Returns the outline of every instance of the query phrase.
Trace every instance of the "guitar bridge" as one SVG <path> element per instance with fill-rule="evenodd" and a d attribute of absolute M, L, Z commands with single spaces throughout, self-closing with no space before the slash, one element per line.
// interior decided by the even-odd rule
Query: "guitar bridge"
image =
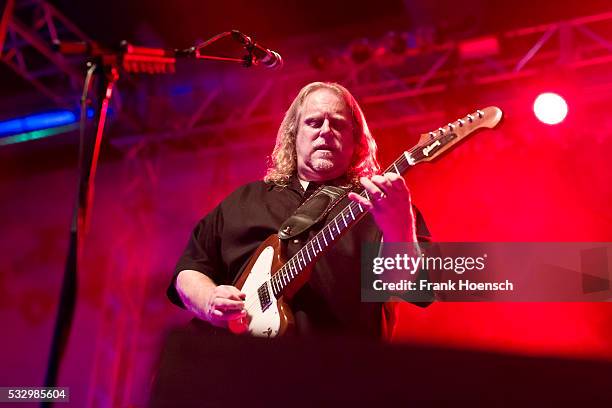
<path fill-rule="evenodd" d="M 264 311 L 272 304 L 270 294 L 268 287 L 269 286 L 265 283 L 259 287 L 257 291 L 260 303 L 261 309 L 263 311 Z"/>

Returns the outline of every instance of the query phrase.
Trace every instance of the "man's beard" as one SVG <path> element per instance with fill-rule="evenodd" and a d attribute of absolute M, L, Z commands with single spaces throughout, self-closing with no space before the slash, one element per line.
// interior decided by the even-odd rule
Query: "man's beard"
<path fill-rule="evenodd" d="M 337 158 L 333 152 L 325 150 L 320 150 L 315 152 L 311 158 L 311 167 L 316 171 L 321 171 L 326 172 L 333 169 L 337 164 Z"/>
<path fill-rule="evenodd" d="M 334 162 L 330 159 L 332 158 L 315 158 L 312 162 L 312 168 L 316 171 L 328 171 L 334 168 Z"/>

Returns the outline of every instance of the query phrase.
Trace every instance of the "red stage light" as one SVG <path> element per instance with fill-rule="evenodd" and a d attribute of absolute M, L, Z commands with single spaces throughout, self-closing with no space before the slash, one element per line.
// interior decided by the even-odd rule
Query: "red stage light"
<path fill-rule="evenodd" d="M 560 123 L 564 120 L 568 112 L 568 107 L 566 101 L 557 93 L 541 93 L 536 99 L 533 106 L 534 112 L 537 118 L 542 122 L 546 124 L 553 125 Z"/>

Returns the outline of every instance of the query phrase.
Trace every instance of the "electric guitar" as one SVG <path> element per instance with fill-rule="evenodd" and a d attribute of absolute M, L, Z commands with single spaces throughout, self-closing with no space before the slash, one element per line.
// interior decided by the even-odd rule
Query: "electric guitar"
<path fill-rule="evenodd" d="M 245 269 L 234 282 L 234 286 L 246 294 L 245 307 L 247 314 L 244 318 L 235 320 L 229 322 L 229 329 L 236 334 L 246 333 L 259 337 L 276 337 L 291 331 L 294 325 L 293 315 L 287 303 L 300 288 L 307 282 L 314 263 L 326 250 L 367 213 L 367 209 L 355 202 L 351 202 L 334 218 L 328 223 L 291 258 L 286 258 L 284 247 L 276 234 L 269 237 L 260 245 L 251 257 Z M 417 145 L 405 152 L 386 169 L 384 173 L 394 172 L 401 175 L 418 163 L 430 161 L 469 135 L 480 129 L 496 127 L 502 117 L 502 111 L 496 107 L 487 107 L 429 133 L 422 134 Z M 369 199 L 367 191 L 362 189 L 360 195 Z"/>

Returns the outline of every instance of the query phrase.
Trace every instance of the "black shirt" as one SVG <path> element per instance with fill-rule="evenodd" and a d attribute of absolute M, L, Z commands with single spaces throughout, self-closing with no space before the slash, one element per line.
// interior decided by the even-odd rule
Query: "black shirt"
<path fill-rule="evenodd" d="M 174 285 L 176 277 L 180 271 L 190 269 L 204 273 L 219 285 L 230 285 L 242 270 L 257 247 L 272 234 L 276 234 L 281 225 L 318 186 L 310 182 L 305 192 L 296 176 L 294 177 L 286 188 L 259 181 L 247 184 L 234 191 L 196 225 L 185 250 L 177 264 L 172 282 L 168 290 L 168 297 L 174 303 L 184 308 Z M 299 290 L 289 304 L 294 313 L 298 331 L 303 333 L 348 332 L 379 338 L 381 332 L 382 304 L 361 302 L 360 279 L 360 253 L 363 242 L 379 243 L 382 235 L 371 215 L 367 215 L 355 225 L 318 260 L 313 269 L 309 282 Z M 297 243 L 292 240 L 288 243 L 287 256 L 291 256 L 322 228 L 326 221 L 334 218 L 349 202 L 347 197 L 330 212 L 325 221 L 298 237 Z M 421 215 L 416 211 L 417 234 L 420 240 L 429 238 L 429 233 Z"/>

